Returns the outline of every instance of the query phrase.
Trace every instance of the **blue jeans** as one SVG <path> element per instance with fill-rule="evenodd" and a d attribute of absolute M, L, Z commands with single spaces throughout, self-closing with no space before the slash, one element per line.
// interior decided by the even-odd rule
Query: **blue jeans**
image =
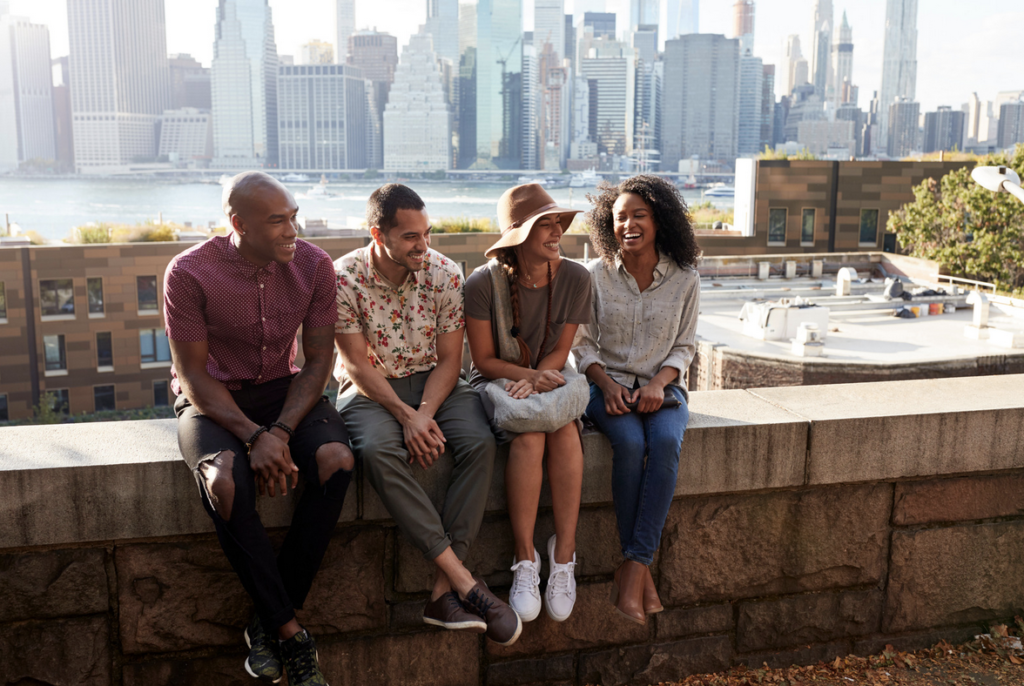
<path fill-rule="evenodd" d="M 678 407 L 641 415 L 634 411 L 621 415 L 608 415 L 605 410 L 603 393 L 599 387 L 592 383 L 587 415 L 610 441 L 613 451 L 612 491 L 623 557 L 649 566 L 659 545 L 663 529 L 674 493 L 677 478 L 680 449 L 690 413 L 683 393 L 678 386 L 670 385 L 665 388 L 681 401 Z"/>

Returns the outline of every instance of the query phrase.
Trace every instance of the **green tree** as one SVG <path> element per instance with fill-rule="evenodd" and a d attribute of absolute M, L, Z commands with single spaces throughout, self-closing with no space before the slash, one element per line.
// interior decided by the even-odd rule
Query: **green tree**
<path fill-rule="evenodd" d="M 927 179 L 914 188 L 915 200 L 889 215 L 887 230 L 896 234 L 900 244 L 908 254 L 938 262 L 957 276 L 991 282 L 1004 290 L 1018 290 L 1024 287 L 1024 205 L 1008 193 L 992 193 L 974 182 L 970 177 L 971 167 L 965 167 L 946 174 L 939 180 Z M 1009 155 L 1003 153 L 979 159 L 979 165 L 1006 165 L 1024 175 L 1024 146 L 1019 146 Z"/>

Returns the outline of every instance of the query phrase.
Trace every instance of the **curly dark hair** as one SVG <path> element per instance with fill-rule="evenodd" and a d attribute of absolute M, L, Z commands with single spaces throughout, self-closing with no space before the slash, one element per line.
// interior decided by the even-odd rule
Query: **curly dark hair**
<path fill-rule="evenodd" d="M 653 175 L 637 175 L 624 180 L 617 186 L 602 184 L 598 187 L 599 193 L 595 196 L 588 193 L 587 198 L 594 206 L 586 215 L 591 243 L 600 257 L 608 264 L 614 264 L 615 260 L 621 253 L 621 246 L 614 234 L 613 205 L 621 194 L 630 193 L 640 196 L 650 208 L 657 231 L 655 245 L 660 254 L 667 255 L 681 267 L 696 267 L 702 252 L 697 244 L 686 204 L 678 190 L 671 182 Z"/>

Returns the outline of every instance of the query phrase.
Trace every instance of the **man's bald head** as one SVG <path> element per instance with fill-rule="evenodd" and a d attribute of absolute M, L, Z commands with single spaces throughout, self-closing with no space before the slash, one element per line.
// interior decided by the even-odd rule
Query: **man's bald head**
<path fill-rule="evenodd" d="M 264 193 L 277 191 L 290 197 L 290 193 L 285 186 L 271 176 L 261 171 L 246 171 L 235 176 L 224 186 L 222 197 L 222 205 L 225 213 L 229 218 L 233 215 L 245 215 Z"/>

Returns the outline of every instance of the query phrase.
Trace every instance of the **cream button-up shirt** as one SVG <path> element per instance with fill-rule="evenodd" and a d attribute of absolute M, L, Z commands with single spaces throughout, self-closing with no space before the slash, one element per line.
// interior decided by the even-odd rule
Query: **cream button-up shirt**
<path fill-rule="evenodd" d="M 683 376 L 695 355 L 695 340 L 700 298 L 700 279 L 696 269 L 681 268 L 667 256 L 661 255 L 654 271 L 654 282 L 642 293 L 635 280 L 618 259 L 613 267 L 598 258 L 586 265 L 591 274 L 592 308 L 591 323 L 579 326 L 572 351 L 578 362 L 578 370 L 583 374 L 591 364 L 600 364 L 613 380 L 631 389 L 637 380 L 642 387 L 665 366 L 674 367 L 680 372 L 674 383 L 685 390 Z"/>

